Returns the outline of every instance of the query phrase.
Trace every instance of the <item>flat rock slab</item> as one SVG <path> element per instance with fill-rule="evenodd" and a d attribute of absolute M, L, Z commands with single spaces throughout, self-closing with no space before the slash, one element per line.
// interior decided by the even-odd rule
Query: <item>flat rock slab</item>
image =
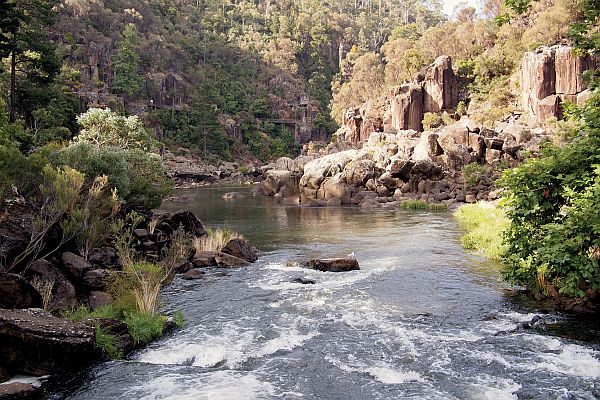
<path fill-rule="evenodd" d="M 0 358 L 4 367 L 11 371 L 41 376 L 69 370 L 75 370 L 87 365 L 95 359 L 97 355 L 95 351 L 95 328 L 64 319 L 58 318 L 40 309 L 23 309 L 21 310 L 0 310 Z"/>
<path fill-rule="evenodd" d="M 22 400 L 33 399 L 38 398 L 41 393 L 41 389 L 33 385 L 27 383 L 15 382 L 10 383 L 2 384 L 0 386 L 0 400 Z"/>
<path fill-rule="evenodd" d="M 360 268 L 357 260 L 353 258 L 332 258 L 330 259 L 312 259 L 308 261 L 304 264 L 304 267 L 321 271 L 326 272 L 344 272 L 356 270 L 360 270 Z"/>

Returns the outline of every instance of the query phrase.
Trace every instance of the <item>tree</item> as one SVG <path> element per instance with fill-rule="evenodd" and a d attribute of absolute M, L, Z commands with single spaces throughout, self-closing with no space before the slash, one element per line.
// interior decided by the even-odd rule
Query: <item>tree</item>
<path fill-rule="evenodd" d="M 137 29 L 135 25 L 130 23 L 124 29 L 122 33 L 123 37 L 119 44 L 113 60 L 115 74 L 115 78 L 113 84 L 113 88 L 117 91 L 130 96 L 138 95 L 142 87 L 142 78 L 140 74 L 140 65 L 141 61 L 138 48 L 140 42 Z"/>
<path fill-rule="evenodd" d="M 45 84 L 51 81 L 58 72 L 60 65 L 55 55 L 55 46 L 48 36 L 47 29 L 53 23 L 55 15 L 53 9 L 57 4 L 58 0 L 1 0 L 0 5 L 0 56 L 10 58 L 9 118 L 9 122 L 15 122 L 17 117 L 17 93 L 19 76 L 24 76 L 32 85 Z"/>
<path fill-rule="evenodd" d="M 147 151 L 151 150 L 153 146 L 153 140 L 137 116 L 124 117 L 118 115 L 110 109 L 105 109 L 93 108 L 76 118 L 82 129 L 79 134 L 73 141 L 77 143 L 83 142 L 92 144 L 98 147 L 105 147 L 109 146 L 118 147 L 125 149 L 141 149 Z"/>

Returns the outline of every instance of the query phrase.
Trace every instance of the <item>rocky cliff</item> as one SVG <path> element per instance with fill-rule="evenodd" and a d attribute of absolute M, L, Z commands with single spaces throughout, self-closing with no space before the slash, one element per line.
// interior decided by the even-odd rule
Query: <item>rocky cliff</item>
<path fill-rule="evenodd" d="M 562 115 L 561 103 L 567 101 L 581 105 L 589 98 L 590 93 L 582 76 L 583 72 L 594 69 L 597 63 L 596 59 L 588 54 L 580 55 L 575 54 L 572 47 L 562 45 L 550 46 L 543 46 L 532 52 L 525 53 L 522 60 L 520 77 L 521 89 L 521 104 L 524 110 L 532 115 L 537 123 L 545 123 L 551 117 L 560 119 Z"/>
<path fill-rule="evenodd" d="M 441 56 L 417 75 L 414 81 L 402 85 L 394 89 L 386 96 L 381 99 L 347 110 L 343 116 L 342 126 L 336 134 L 339 138 L 356 146 L 367 140 L 372 132 L 395 132 L 409 129 L 419 132 L 423 131 L 422 119 L 426 112 L 437 112 L 453 109 L 457 103 L 458 91 L 457 78 L 452 68 L 452 59 L 448 56 Z"/>

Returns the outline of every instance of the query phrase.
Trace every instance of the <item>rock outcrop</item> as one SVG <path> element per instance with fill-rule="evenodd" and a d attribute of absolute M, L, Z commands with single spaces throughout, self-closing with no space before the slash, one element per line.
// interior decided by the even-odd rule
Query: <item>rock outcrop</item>
<path fill-rule="evenodd" d="M 581 105 L 587 99 L 586 95 L 580 96 L 586 89 L 586 84 L 582 77 L 584 71 L 595 69 L 597 61 L 593 56 L 589 55 L 580 56 L 573 53 L 573 48 L 569 46 L 557 45 L 551 47 L 543 46 L 532 52 L 527 52 L 523 57 L 521 65 L 521 104 L 525 111 L 535 116 L 538 123 L 544 123 L 550 118 L 562 118 L 560 102 L 568 101 Z"/>
<path fill-rule="evenodd" d="M 438 112 L 452 109 L 457 105 L 458 91 L 457 79 L 452 68 L 452 59 L 448 56 L 440 56 L 430 65 L 421 72 L 413 82 L 406 83 L 396 88 L 386 97 L 372 102 L 366 103 L 359 107 L 347 110 L 342 117 L 342 126 L 336 135 L 341 139 L 356 146 L 366 141 L 373 132 L 396 132 L 406 130 L 423 131 L 422 121 L 425 112 Z"/>
<path fill-rule="evenodd" d="M 96 358 L 94 339 L 94 328 L 55 317 L 48 313 L 38 309 L 24 309 L 20 310 L 0 310 L 0 359 L 4 367 L 14 373 L 23 373 L 41 376 L 60 372 L 77 370 L 87 365 Z"/>
<path fill-rule="evenodd" d="M 352 149 L 326 155 L 308 162 L 303 168 L 304 172 L 299 181 L 300 204 L 306 206 L 324 206 L 359 205 L 364 208 L 393 208 L 405 201 L 418 199 L 433 202 L 442 202 L 449 206 L 455 202 L 463 202 L 469 199 L 475 200 L 488 199 L 488 193 L 494 190 L 490 174 L 502 163 L 508 166 L 515 165 L 529 153 L 536 153 L 545 139 L 544 130 L 540 128 L 536 129 L 517 121 L 498 123 L 494 130 L 482 127 L 466 117 L 453 124 L 434 131 L 419 133 L 413 130 L 402 130 L 396 133 L 373 132 L 359 150 Z M 480 172 L 467 184 L 463 175 L 463 168 L 471 164 L 481 165 L 472 169 Z"/>

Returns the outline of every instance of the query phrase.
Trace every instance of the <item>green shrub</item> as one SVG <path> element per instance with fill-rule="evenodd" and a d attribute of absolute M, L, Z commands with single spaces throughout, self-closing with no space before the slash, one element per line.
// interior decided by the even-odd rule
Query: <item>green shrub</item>
<path fill-rule="evenodd" d="M 470 163 L 462 167 L 462 172 L 464 180 L 464 186 L 467 190 L 476 186 L 482 178 L 483 179 L 487 174 L 488 172 L 486 166 L 475 163 Z"/>
<path fill-rule="evenodd" d="M 185 319 L 182 311 L 177 309 L 173 315 L 173 321 L 177 327 L 182 328 L 185 324 Z"/>
<path fill-rule="evenodd" d="M 165 316 L 159 315 L 149 315 L 136 312 L 129 312 L 126 316 L 124 321 L 128 328 L 129 332 L 132 336 L 136 345 L 144 345 L 162 336 L 166 320 Z"/>
<path fill-rule="evenodd" d="M 85 174 L 88 180 L 101 175 L 108 176 L 110 186 L 116 189 L 119 197 L 126 201 L 129 206 L 136 208 L 154 208 L 159 206 L 162 200 L 171 189 L 171 182 L 166 176 L 162 162 L 158 155 L 137 149 L 124 149 L 117 147 L 97 147 L 87 143 L 77 143 L 69 146 L 54 154 L 52 160 L 54 165 L 68 165 Z"/>
<path fill-rule="evenodd" d="M 502 242 L 503 234 L 509 223 L 503 211 L 487 203 L 475 203 L 477 204 L 462 205 L 455 214 L 462 227 L 467 230 L 467 233 L 461 237 L 461 244 L 466 249 L 483 253 L 489 259 L 499 261 L 505 251 L 505 247 Z"/>
<path fill-rule="evenodd" d="M 517 168 L 505 171 L 499 184 L 507 190 L 502 203 L 511 222 L 506 234 L 507 251 L 503 259 L 505 266 L 503 273 L 506 279 L 515 284 L 524 285 L 535 291 L 546 291 L 553 285 L 560 293 L 574 297 L 585 297 L 587 289 L 600 290 L 600 204 L 598 200 L 600 193 L 600 96 L 596 95 L 586 103 L 583 111 L 584 123 L 571 142 L 563 147 L 545 146 L 539 158 L 529 160 Z"/>
<path fill-rule="evenodd" d="M 443 121 L 442 116 L 438 113 L 434 113 L 429 112 L 425 113 L 422 121 L 423 127 L 426 130 L 430 130 L 442 126 L 444 122 Z"/>

